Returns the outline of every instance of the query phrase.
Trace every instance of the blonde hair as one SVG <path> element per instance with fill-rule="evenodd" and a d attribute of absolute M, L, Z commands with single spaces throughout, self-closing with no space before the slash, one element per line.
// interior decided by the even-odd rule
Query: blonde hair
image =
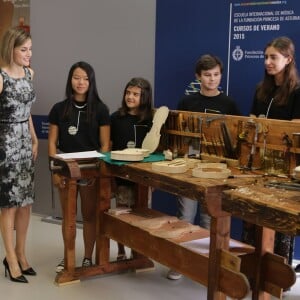
<path fill-rule="evenodd" d="M 1 47 L 0 52 L 1 58 L 4 63 L 8 65 L 10 65 L 12 61 L 12 55 L 14 48 L 21 46 L 29 39 L 31 39 L 31 37 L 30 33 L 20 28 L 11 28 L 7 31 L 6 31 L 2 39 Z"/>

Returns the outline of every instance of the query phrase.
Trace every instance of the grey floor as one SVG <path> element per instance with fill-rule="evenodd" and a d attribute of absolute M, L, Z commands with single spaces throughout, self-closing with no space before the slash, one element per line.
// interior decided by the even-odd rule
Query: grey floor
<path fill-rule="evenodd" d="M 160 264 L 156 264 L 155 270 L 146 272 L 138 273 L 132 272 L 128 273 L 100 276 L 84 280 L 78 283 L 58 287 L 54 282 L 55 274 L 55 267 L 61 258 L 63 251 L 60 225 L 42 221 L 42 217 L 37 215 L 33 215 L 30 226 L 27 246 L 28 258 L 38 273 L 36 277 L 27 277 L 30 281 L 29 284 L 24 284 L 14 283 L 4 277 L 4 269 L 1 262 L 0 267 L 0 299 L 21 300 L 51 300 L 55 299 L 72 300 L 76 299 L 93 300 L 124 300 L 134 300 L 138 299 L 149 300 L 159 299 L 172 300 L 182 299 L 189 300 L 206 300 L 206 288 L 195 282 L 185 277 L 176 281 L 169 281 L 165 276 L 168 269 Z M 300 274 L 297 282 L 283 299 L 292 300 L 300 299 Z M 77 229 L 76 249 L 77 255 L 77 263 L 80 264 L 82 259 L 81 255 L 82 251 L 82 229 Z M 111 257 L 115 257 L 116 253 L 116 245 L 113 241 L 111 244 Z M 4 252 L 2 240 L 0 242 L 0 252 L 4 257 Z M 245 299 L 252 299 L 250 295 Z"/>

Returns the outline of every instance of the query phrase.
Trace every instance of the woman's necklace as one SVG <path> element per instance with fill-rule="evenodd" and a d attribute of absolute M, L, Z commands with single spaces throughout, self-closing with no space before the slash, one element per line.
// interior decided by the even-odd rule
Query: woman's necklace
<path fill-rule="evenodd" d="M 74 106 L 79 109 L 82 109 L 86 107 L 87 105 L 87 103 L 82 104 L 84 105 L 79 105 L 74 102 L 73 101 Z"/>
<path fill-rule="evenodd" d="M 81 105 L 80 106 L 78 102 L 73 101 L 73 105 L 78 109 L 79 109 L 78 113 L 77 122 L 77 126 L 69 126 L 68 129 L 68 133 L 71 135 L 76 135 L 78 131 L 80 119 L 80 113 L 82 112 L 81 110 L 87 106 L 87 103 L 85 103 Z"/>

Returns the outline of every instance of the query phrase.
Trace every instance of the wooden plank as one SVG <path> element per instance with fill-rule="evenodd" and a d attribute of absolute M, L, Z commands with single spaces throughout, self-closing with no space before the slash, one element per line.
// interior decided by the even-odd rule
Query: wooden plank
<path fill-rule="evenodd" d="M 218 199 L 217 195 L 220 195 L 221 191 L 227 187 L 227 182 L 217 179 L 205 179 L 193 177 L 190 170 L 181 174 L 166 174 L 153 171 L 150 163 L 135 163 L 130 165 L 119 166 L 111 165 L 110 168 L 111 175 L 121 177 L 134 182 L 138 182 L 144 186 L 150 186 L 162 190 L 164 190 L 176 195 L 184 195 L 189 198 L 198 201 L 200 201 L 204 209 L 209 209 L 211 214 L 228 215 L 228 213 L 221 212 L 221 203 Z M 205 197 L 208 195 L 212 195 L 211 200 L 206 201 Z"/>
<path fill-rule="evenodd" d="M 299 192 L 270 188 L 265 187 L 258 182 L 253 185 L 241 186 L 234 189 L 223 191 L 222 209 L 229 212 L 234 216 L 242 217 L 245 220 L 251 223 L 275 229 L 280 232 L 292 235 L 298 235 L 300 232 L 300 209 Z M 266 179 L 261 179 L 262 182 Z"/>
<path fill-rule="evenodd" d="M 139 258 L 123 260 L 121 261 L 110 262 L 104 265 L 95 265 L 91 267 L 78 267 L 73 271 L 68 272 L 67 269 L 56 275 L 55 281 L 59 286 L 66 285 L 64 284 L 75 282 L 81 279 L 101 275 L 112 273 L 121 272 L 125 272 L 129 270 L 143 269 L 148 268 L 153 268 L 154 264 L 152 261 L 147 258 L 143 257 L 139 257 Z"/>
<path fill-rule="evenodd" d="M 107 236 L 122 243 L 135 250 L 173 269 L 206 286 L 208 285 L 208 272 L 209 256 L 205 253 L 202 255 L 188 248 L 184 247 L 173 239 L 166 239 L 158 237 L 145 230 L 134 225 L 130 224 L 130 220 L 133 216 L 126 215 L 114 216 L 105 213 L 104 218 L 104 231 Z M 222 300 L 226 297 L 224 293 L 233 298 L 237 298 L 241 299 L 245 297 L 249 291 L 249 285 L 247 279 L 242 273 L 223 266 L 221 266 L 219 272 L 221 280 L 217 280 L 215 294 L 221 295 Z M 231 256 L 228 252 L 227 257 Z M 204 230 L 207 236 L 207 230 Z M 180 240 L 185 238 L 181 236 Z"/>
<path fill-rule="evenodd" d="M 280 297 L 282 289 L 287 289 L 291 287 L 296 281 L 296 275 L 292 267 L 287 263 L 285 258 L 279 256 L 271 253 L 266 253 L 263 257 L 262 265 L 263 271 L 263 276 L 262 281 L 263 285 L 263 289 L 272 295 L 276 297 Z"/>
<path fill-rule="evenodd" d="M 107 236 L 122 243 L 135 250 L 167 266 L 184 274 L 188 274 L 193 279 L 202 284 L 207 285 L 207 280 L 208 260 L 206 255 L 202 256 L 186 248 L 184 248 L 169 240 L 160 238 L 152 235 L 149 232 L 123 221 L 123 218 L 113 216 L 106 214 L 104 216 L 104 230 Z"/>
<path fill-rule="evenodd" d="M 245 275 L 240 272 L 234 271 L 230 269 L 224 268 L 226 267 L 221 267 L 220 270 L 220 276 L 219 283 L 220 291 L 222 291 L 222 294 L 218 292 L 215 292 L 214 299 L 226 299 L 226 295 L 230 296 L 232 300 L 233 299 L 243 299 L 249 294 L 250 290 L 250 286 L 247 279 Z M 207 299 L 211 299 L 213 298 L 209 298 Z"/>

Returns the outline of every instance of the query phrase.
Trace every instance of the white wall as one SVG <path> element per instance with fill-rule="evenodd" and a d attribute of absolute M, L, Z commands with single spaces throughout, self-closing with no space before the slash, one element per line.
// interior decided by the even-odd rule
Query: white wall
<path fill-rule="evenodd" d="M 37 101 L 33 108 L 33 114 L 42 115 L 47 115 L 53 104 L 63 99 L 68 70 L 73 63 L 80 60 L 85 60 L 94 66 L 100 96 L 109 107 L 112 112 L 118 108 L 121 102 L 122 92 L 129 79 L 136 76 L 142 76 L 146 78 L 153 84 L 154 80 L 155 23 L 156 0 L 31 0 L 30 22 L 33 41 L 33 51 L 32 66 L 35 72 L 35 87 L 37 94 Z M 40 143 L 40 155 L 37 163 L 36 180 L 36 191 L 37 195 L 34 210 L 43 213 L 51 208 L 51 202 L 50 179 L 47 162 L 47 141 L 43 140 Z"/>
<path fill-rule="evenodd" d="M 116 109 L 121 101 L 121 93 L 128 80 L 134 76 L 143 76 L 147 78 L 153 83 L 154 74 L 155 0 L 35 0 L 31 0 L 31 28 L 33 39 L 33 54 L 32 65 L 36 72 L 36 87 L 39 98 L 34 110 L 35 114 L 43 114 L 48 112 L 53 103 L 62 100 L 68 71 L 71 65 L 78 60 L 86 60 L 94 66 L 100 95 L 112 110 Z"/>

